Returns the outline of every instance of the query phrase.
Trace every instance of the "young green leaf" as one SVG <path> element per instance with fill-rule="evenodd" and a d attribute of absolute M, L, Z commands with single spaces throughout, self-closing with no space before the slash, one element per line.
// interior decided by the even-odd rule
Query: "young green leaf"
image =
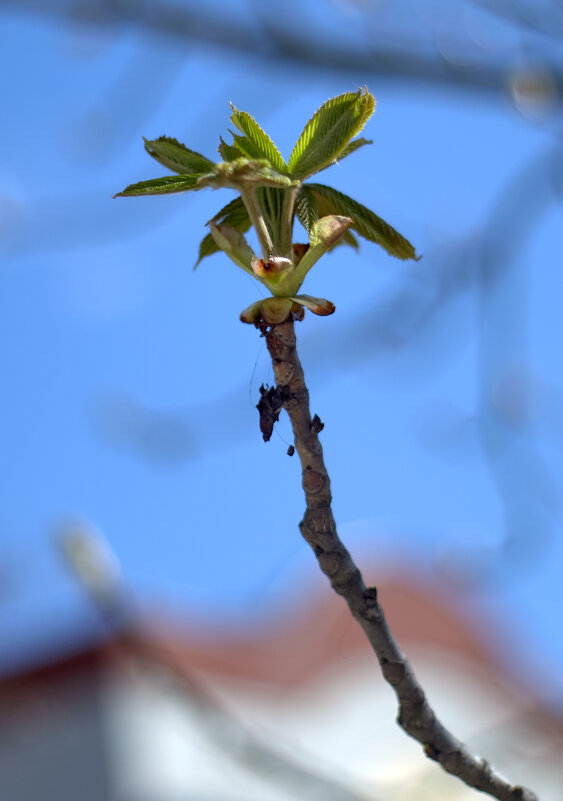
<path fill-rule="evenodd" d="M 369 93 L 366 86 L 364 86 L 365 94 L 365 102 L 362 107 L 362 114 L 361 118 L 358 122 L 359 127 L 357 132 L 359 133 L 374 113 L 376 105 L 376 100 L 374 96 Z"/>
<path fill-rule="evenodd" d="M 242 233 L 247 232 L 251 225 L 247 210 L 241 198 L 237 197 L 224 207 L 206 223 L 210 225 L 213 223 L 219 226 L 225 225 Z M 207 234 L 200 244 L 198 259 L 194 266 L 194 270 L 200 264 L 202 260 L 220 250 L 211 234 Z"/>
<path fill-rule="evenodd" d="M 144 139 L 146 151 L 156 160 L 164 166 L 177 173 L 184 174 L 203 174 L 208 172 L 213 169 L 215 163 L 200 154 L 187 148 L 175 139 L 164 136 L 160 136 L 157 140 L 150 140 Z"/>
<path fill-rule="evenodd" d="M 348 144 L 361 130 L 375 109 L 375 99 L 366 89 L 343 94 L 328 101 L 320 107 L 306 125 L 291 154 L 288 166 L 291 175 L 297 178 L 303 179 L 331 164 L 345 149 Z"/>
<path fill-rule="evenodd" d="M 127 197 L 151 195 L 158 195 L 183 192 L 202 188 L 198 185 L 199 175 L 181 175 L 177 176 L 171 176 L 144 181 L 128 186 L 121 192 L 117 193 L 114 197 Z"/>
<path fill-rule="evenodd" d="M 374 140 L 370 140 L 360 137 L 353 140 L 342 150 L 334 161 L 322 168 L 323 170 L 335 164 L 340 162 L 349 155 L 357 150 L 361 147 L 365 145 L 372 144 Z"/>
<path fill-rule="evenodd" d="M 410 259 L 417 259 L 415 250 L 411 243 L 387 223 L 366 207 L 344 194 L 330 187 L 315 183 L 311 183 L 306 186 L 307 191 L 312 193 L 316 199 L 321 214 L 336 214 L 348 216 L 353 220 L 353 227 L 360 236 L 381 246 L 391 255 L 403 260 Z"/>
<path fill-rule="evenodd" d="M 228 257 L 236 264 L 244 270 L 254 276 L 254 273 L 250 266 L 251 262 L 254 257 L 254 253 L 248 244 L 243 234 L 235 229 L 227 225 L 216 225 L 213 221 L 210 224 L 210 233 L 218 248 L 225 252 Z"/>
<path fill-rule="evenodd" d="M 208 233 L 201 242 L 199 247 L 198 258 L 193 268 L 195 270 L 204 258 L 212 255 L 220 250 L 210 233 Z"/>
<path fill-rule="evenodd" d="M 265 158 L 261 148 L 254 142 L 246 136 L 242 136 L 230 131 L 233 138 L 233 145 L 242 155 L 244 157 L 255 160 L 263 160 L 271 166 L 271 162 Z"/>
<path fill-rule="evenodd" d="M 359 248 L 359 242 L 356 236 L 352 232 L 351 230 L 348 230 L 339 241 L 335 243 L 335 247 L 341 245 L 347 245 L 351 247 L 358 252 Z"/>
<path fill-rule="evenodd" d="M 225 142 L 221 136 L 220 138 L 220 144 L 218 148 L 218 151 L 224 161 L 227 162 L 235 161 L 235 160 L 244 156 L 244 153 L 242 152 L 236 147 Z"/>
<path fill-rule="evenodd" d="M 283 188 L 273 187 L 260 187 L 257 191 L 256 196 L 265 221 L 269 229 L 272 236 L 279 230 L 284 207 L 284 199 L 287 194 Z"/>
<path fill-rule="evenodd" d="M 248 212 L 241 198 L 237 197 L 221 209 L 208 223 L 214 222 L 218 224 L 226 224 L 242 232 L 247 231 L 251 225 Z"/>
<path fill-rule="evenodd" d="M 250 228 L 251 224 L 247 210 L 241 198 L 237 197 L 219 211 L 207 224 L 226 225 L 244 234 Z M 194 266 L 194 270 L 200 264 L 202 260 L 220 250 L 211 234 L 207 234 L 200 244 L 198 259 Z"/>
<path fill-rule="evenodd" d="M 296 201 L 296 212 L 300 222 L 309 234 L 312 227 L 319 217 L 319 210 L 317 201 L 312 191 L 309 190 L 309 186 L 305 183 L 299 190 Z"/>
<path fill-rule="evenodd" d="M 255 149 L 253 153 L 244 152 L 253 158 L 262 158 L 267 160 L 278 172 L 283 173 L 287 171 L 287 166 L 278 149 L 270 138 L 254 119 L 251 115 L 246 112 L 238 110 L 231 102 L 232 113 L 231 120 L 233 123 L 245 136 L 254 146 Z M 235 144 L 239 145 L 237 138 L 234 134 Z"/>
<path fill-rule="evenodd" d="M 296 203 L 296 212 L 299 220 L 310 235 L 312 227 L 316 222 L 320 216 L 325 216 L 331 213 L 328 205 L 325 201 L 321 199 L 322 212 L 320 211 L 318 202 L 309 184 L 305 184 L 300 187 Z M 357 239 L 351 231 L 352 230 L 348 230 L 334 243 L 333 247 L 346 244 L 357 250 L 359 249 L 359 244 Z"/>

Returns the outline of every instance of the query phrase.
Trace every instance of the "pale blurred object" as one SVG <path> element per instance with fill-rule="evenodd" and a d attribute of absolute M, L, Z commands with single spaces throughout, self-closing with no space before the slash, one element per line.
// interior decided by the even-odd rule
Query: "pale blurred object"
<path fill-rule="evenodd" d="M 108 604 L 113 605 L 121 596 L 121 571 L 117 558 L 104 537 L 95 527 L 83 522 L 73 522 L 60 526 L 56 534 L 56 539 L 62 556 L 67 566 L 89 596 L 97 603 L 105 608 Z"/>
<path fill-rule="evenodd" d="M 544 70 L 531 68 L 524 71 L 514 71 L 510 77 L 510 91 L 516 106 L 521 113 L 531 118 L 542 118 L 555 111 L 560 100 L 557 85 L 552 75 Z"/>

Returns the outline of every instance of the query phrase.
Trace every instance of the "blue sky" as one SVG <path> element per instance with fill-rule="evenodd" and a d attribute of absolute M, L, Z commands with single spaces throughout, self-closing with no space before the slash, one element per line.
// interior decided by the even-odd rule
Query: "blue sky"
<path fill-rule="evenodd" d="M 455 590 L 467 614 L 498 620 L 521 670 L 543 675 L 546 696 L 562 701 L 561 481 L 562 457 L 560 262 L 561 172 L 552 116 L 522 113 L 509 95 L 487 97 L 362 75 L 303 73 L 200 45 L 177 45 L 128 27 L 96 32 L 59 20 L 3 10 L 3 145 L 0 157 L 0 357 L 4 376 L 0 428 L 3 455 L 0 561 L 3 586 L 0 620 L 4 667 L 26 659 L 68 631 L 94 626 L 94 613 L 57 555 L 52 534 L 64 520 L 81 519 L 101 530 L 120 560 L 126 585 L 140 604 L 223 624 L 226 616 L 246 626 L 275 603 L 288 603 L 322 582 L 296 528 L 303 509 L 298 463 L 285 454 L 290 435 L 286 420 L 268 445 L 262 444 L 255 407 L 260 383 L 273 381 L 264 345 L 255 330 L 238 322 L 239 312 L 260 295 L 260 287 L 219 254 L 192 271 L 206 220 L 232 197 L 228 192 L 111 200 L 124 185 L 165 172 L 143 152 L 141 136 L 171 135 L 211 157 L 229 124 L 229 100 L 256 116 L 286 155 L 311 113 L 328 97 L 366 83 L 378 99 L 377 111 L 365 132 L 375 142 L 326 174 L 326 181 L 369 206 L 409 238 L 424 257 L 418 264 L 403 264 L 366 242 L 357 256 L 341 248 L 312 271 L 304 290 L 334 300 L 338 311 L 329 319 L 308 315 L 297 331 L 315 412 L 325 421 L 323 440 L 341 535 L 368 570 L 370 581 L 394 572 Z M 486 288 L 470 276 L 507 265 Z M 328 20 L 327 43 L 337 38 L 340 28 Z M 358 35 L 357 19 L 345 36 Z"/>

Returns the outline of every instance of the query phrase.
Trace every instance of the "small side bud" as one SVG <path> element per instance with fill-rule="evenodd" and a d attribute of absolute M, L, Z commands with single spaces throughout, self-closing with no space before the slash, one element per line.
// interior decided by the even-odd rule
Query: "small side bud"
<path fill-rule="evenodd" d="M 314 297 L 309 295 L 301 294 L 292 298 L 293 301 L 307 308 L 314 313 L 321 316 L 326 316 L 334 313 L 335 307 L 333 303 L 327 299 Z"/>
<path fill-rule="evenodd" d="M 260 309 L 261 301 L 256 301 L 249 306 L 241 312 L 240 316 L 240 320 L 243 322 L 252 324 L 259 321 L 261 317 L 261 313 Z"/>

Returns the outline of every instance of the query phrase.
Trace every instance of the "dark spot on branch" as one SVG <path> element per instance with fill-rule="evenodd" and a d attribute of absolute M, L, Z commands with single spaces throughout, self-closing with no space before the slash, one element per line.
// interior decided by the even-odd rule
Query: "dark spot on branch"
<path fill-rule="evenodd" d="M 431 759 L 435 761 L 439 761 L 441 752 L 430 743 L 424 743 L 424 750 L 427 756 Z"/>
<path fill-rule="evenodd" d="M 368 587 L 365 591 L 364 595 L 366 602 L 370 603 L 376 603 L 378 598 L 377 589 L 374 585 L 373 587 Z"/>
<path fill-rule="evenodd" d="M 322 422 L 317 414 L 315 414 L 311 422 L 310 428 L 313 433 L 318 433 L 324 429 L 324 423 Z"/>
<path fill-rule="evenodd" d="M 273 432 L 274 424 L 279 420 L 279 413 L 282 409 L 284 400 L 282 391 L 276 387 L 271 387 L 267 389 L 264 385 L 260 385 L 260 399 L 256 407 L 259 412 L 259 424 L 262 435 L 265 442 L 269 441 Z"/>

